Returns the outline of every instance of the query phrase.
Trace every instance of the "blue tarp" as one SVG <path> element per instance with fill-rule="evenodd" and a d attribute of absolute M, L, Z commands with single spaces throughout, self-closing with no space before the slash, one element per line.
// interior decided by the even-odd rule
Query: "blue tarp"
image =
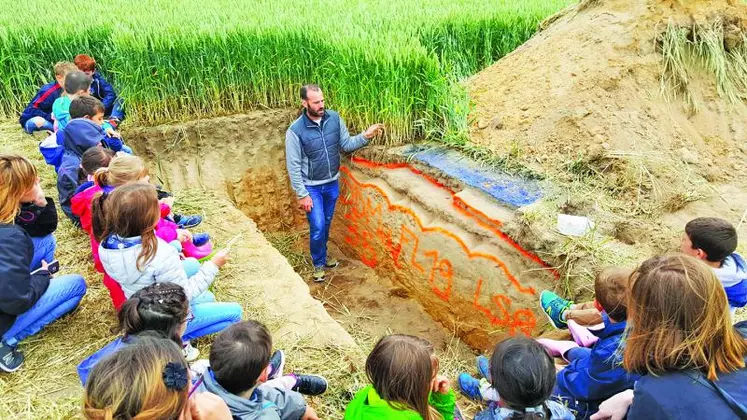
<path fill-rule="evenodd" d="M 439 149 L 429 149 L 421 150 L 414 147 L 405 152 L 415 160 L 429 165 L 440 170 L 446 174 L 486 193 L 502 203 L 517 207 L 528 205 L 538 200 L 542 195 L 540 187 L 537 181 L 501 172 L 490 168 L 482 167 L 477 163 L 456 152 Z"/>

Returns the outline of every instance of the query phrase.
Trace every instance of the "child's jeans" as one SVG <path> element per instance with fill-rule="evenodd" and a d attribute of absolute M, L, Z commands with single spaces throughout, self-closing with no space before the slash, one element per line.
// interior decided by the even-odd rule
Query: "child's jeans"
<path fill-rule="evenodd" d="M 54 259 L 56 247 L 56 239 L 53 233 L 42 237 L 31 237 L 34 249 L 33 258 L 30 267 L 30 271 L 34 271 L 40 268 L 42 259 L 48 263 L 51 263 Z"/>
<path fill-rule="evenodd" d="M 74 274 L 61 276 L 50 280 L 49 287 L 36 303 L 26 312 L 18 316 L 10 329 L 3 334 L 2 339 L 3 343 L 13 346 L 24 339 L 39 332 L 42 328 L 76 308 L 88 289 L 82 276 Z"/>
<path fill-rule="evenodd" d="M 240 305 L 236 303 L 215 302 L 215 296 L 209 291 L 205 291 L 194 299 L 190 304 L 192 313 L 194 317 L 187 325 L 185 332 L 182 337 L 183 341 L 189 341 L 207 335 L 219 332 L 233 324 L 239 322 L 242 316 L 242 309 Z"/>
<path fill-rule="evenodd" d="M 337 200 L 339 196 L 339 182 L 336 180 L 325 184 L 306 187 L 313 204 L 311 211 L 307 213 L 307 217 L 310 228 L 310 251 L 314 267 L 325 267 L 327 260 L 327 245 L 331 223 L 333 218 Z"/>
<path fill-rule="evenodd" d="M 24 126 L 25 133 L 31 134 L 37 131 L 54 131 L 54 127 L 53 123 L 47 120 L 42 117 L 37 116 L 31 118 L 27 120 Z"/>

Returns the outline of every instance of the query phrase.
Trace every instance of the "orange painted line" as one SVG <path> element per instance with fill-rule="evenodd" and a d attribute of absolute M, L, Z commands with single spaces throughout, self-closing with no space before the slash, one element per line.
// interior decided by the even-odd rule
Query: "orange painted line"
<path fill-rule="evenodd" d="M 427 227 L 423 224 L 421 219 L 409 208 L 392 203 L 388 195 L 379 187 L 375 185 L 361 182 L 355 178 L 347 167 L 341 167 L 340 170 L 348 176 L 357 186 L 376 190 L 386 201 L 389 210 L 396 210 L 410 215 L 417 224 L 422 232 L 437 232 L 451 238 L 458 243 L 465 253 L 470 259 L 483 258 L 488 260 L 500 267 L 513 286 L 520 292 L 535 295 L 535 288 L 522 286 L 520 283 L 510 271 L 503 261 L 493 255 L 480 252 L 472 252 L 467 246 L 462 239 L 452 232 L 441 227 Z"/>
<path fill-rule="evenodd" d="M 551 272 L 556 279 L 561 278 L 556 269 L 535 254 L 521 246 L 508 235 L 498 228 L 503 225 L 500 220 L 490 218 L 480 211 L 466 203 L 461 197 L 457 197 L 455 191 L 449 188 L 439 181 L 406 163 L 383 163 L 375 162 L 359 157 L 353 156 L 351 161 L 363 167 L 379 169 L 383 168 L 388 169 L 400 169 L 404 168 L 408 169 L 415 174 L 419 175 L 437 187 L 442 189 L 450 193 L 452 197 L 452 204 L 458 212 L 465 216 L 473 219 L 477 224 L 493 233 L 499 238 L 511 246 L 524 256 Z"/>

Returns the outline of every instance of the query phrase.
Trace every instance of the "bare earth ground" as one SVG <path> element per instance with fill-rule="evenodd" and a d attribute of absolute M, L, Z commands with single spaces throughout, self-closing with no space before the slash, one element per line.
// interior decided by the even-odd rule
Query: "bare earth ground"
<path fill-rule="evenodd" d="M 743 3 L 725 0 L 689 2 L 650 0 L 593 0 L 569 8 L 527 43 L 466 82 L 474 105 L 470 131 L 473 142 L 504 158 L 509 164 L 545 177 L 549 193 L 541 203 L 522 209 L 523 218 L 508 229 L 513 236 L 557 264 L 568 274 L 563 291 L 571 296 L 588 295 L 590 277 L 596 267 L 612 264 L 632 265 L 653 254 L 676 251 L 686 221 L 699 216 L 720 216 L 740 226 L 740 236 L 747 236 L 747 225 L 740 223 L 747 208 L 747 165 L 747 103 L 744 96 L 734 103 L 718 95 L 714 77 L 702 68 L 690 68 L 688 90 L 698 109 L 694 112 L 681 94 L 675 97 L 666 83 L 662 83 L 662 61 L 655 37 L 664 31 L 670 18 L 674 24 L 711 24 L 719 19 L 744 34 L 747 11 Z M 554 233 L 558 212 L 590 217 L 597 225 L 596 230 L 583 238 L 566 238 Z"/>

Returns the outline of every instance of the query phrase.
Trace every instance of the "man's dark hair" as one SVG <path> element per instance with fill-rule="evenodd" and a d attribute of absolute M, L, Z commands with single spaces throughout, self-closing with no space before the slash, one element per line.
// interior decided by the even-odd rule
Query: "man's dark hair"
<path fill-rule="evenodd" d="M 703 217 L 694 219 L 687 223 L 685 227 L 685 232 L 691 241 L 693 249 L 701 249 L 706 255 L 706 260 L 710 262 L 721 262 L 736 250 L 738 239 L 736 230 L 732 224 L 723 219 L 712 217 Z"/>
<path fill-rule="evenodd" d="M 235 395 L 240 394 L 254 387 L 263 371 L 269 364 L 271 355 L 272 341 L 271 335 L 265 326 L 255 321 L 242 321 L 231 326 L 222 332 L 213 342 L 209 357 L 210 366 L 218 383 L 229 392 Z"/>
<path fill-rule="evenodd" d="M 81 71 L 77 70 L 68 73 L 65 75 L 64 86 L 65 92 L 69 95 L 73 95 L 77 93 L 82 90 L 89 91 L 92 81 L 92 77 Z"/>
<path fill-rule="evenodd" d="M 81 118 L 88 116 L 89 118 L 95 116 L 96 114 L 105 112 L 105 108 L 102 102 L 93 96 L 87 95 L 82 95 L 72 100 L 69 109 L 70 119 Z"/>
<path fill-rule="evenodd" d="M 308 99 L 308 91 L 314 91 L 318 92 L 322 90 L 320 88 L 318 85 L 314 84 L 306 84 L 308 85 L 303 85 L 300 89 L 300 97 L 303 101 Z"/>

